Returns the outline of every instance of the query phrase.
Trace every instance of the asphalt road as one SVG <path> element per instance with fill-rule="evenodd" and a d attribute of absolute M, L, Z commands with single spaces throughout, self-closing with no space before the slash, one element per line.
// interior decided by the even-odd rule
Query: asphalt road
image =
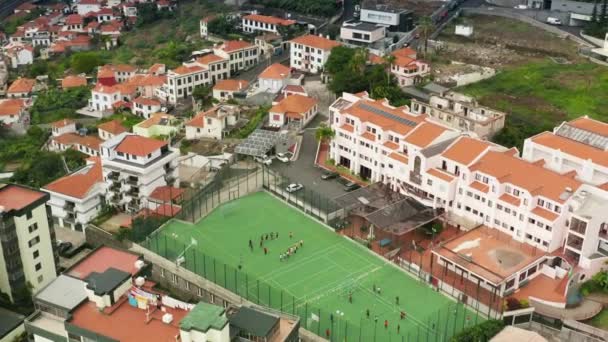
<path fill-rule="evenodd" d="M 327 121 L 327 118 L 319 114 L 308 126 L 308 128 L 304 131 L 298 159 L 289 163 L 283 163 L 275 159 L 272 164 L 271 168 L 278 171 L 291 179 L 291 182 L 295 182 L 303 184 L 306 189 L 311 189 L 319 193 L 327 198 L 334 198 L 345 193 L 342 185 L 338 183 L 335 179 L 331 180 L 322 180 L 320 177 L 323 172 L 323 170 L 315 166 L 314 161 L 317 150 L 317 143 L 315 137 L 315 129 L 321 121 Z"/>

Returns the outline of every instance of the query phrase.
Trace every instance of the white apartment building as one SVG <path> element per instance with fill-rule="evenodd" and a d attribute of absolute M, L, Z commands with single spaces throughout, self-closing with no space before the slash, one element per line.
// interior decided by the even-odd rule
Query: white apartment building
<path fill-rule="evenodd" d="M 49 197 L 46 193 L 17 185 L 3 185 L 0 189 L 0 235 L 2 242 L 0 249 L 0 291 L 8 296 L 11 301 L 25 299 L 15 297 L 29 286 L 29 291 L 34 293 L 44 287 L 56 277 L 55 257 L 53 249 L 55 241 L 54 231 L 50 228 L 50 215 L 46 203 Z"/>
<path fill-rule="evenodd" d="M 88 223 L 98 215 L 102 205 L 103 183 L 101 168 L 101 162 L 99 158 L 92 158 L 87 161 L 87 165 L 71 174 L 63 177 L 44 186 L 42 190 L 48 192 L 51 198 L 46 203 L 51 209 L 51 213 L 54 225 L 67 228 L 80 232 L 84 232 Z"/>
<path fill-rule="evenodd" d="M 524 159 L 534 162 L 540 160 L 545 160 L 545 167 L 560 173 L 568 173 L 573 172 L 576 178 L 582 182 L 603 188 L 608 188 L 608 124 L 584 116 L 571 121 L 562 123 L 551 132 L 544 132 L 525 140 L 522 155 Z"/>
<path fill-rule="evenodd" d="M 317 73 L 322 71 L 325 63 L 329 57 L 332 48 L 340 45 L 340 43 L 320 36 L 310 35 L 305 35 L 296 38 L 290 41 L 290 64 L 291 68 L 311 73 Z"/>
<path fill-rule="evenodd" d="M 192 93 L 195 87 L 201 85 L 211 85 L 211 80 L 208 70 L 198 65 L 192 64 L 185 64 L 175 69 L 171 70 L 167 73 L 167 81 L 161 88 L 157 90 L 157 97 L 171 104 L 176 104 L 179 99 L 187 99 Z"/>
<path fill-rule="evenodd" d="M 216 16 L 209 16 L 200 20 L 199 24 L 200 32 L 200 36 L 203 38 L 207 38 L 209 34 L 208 30 L 208 26 L 209 22 L 216 18 L 214 17 Z"/>
<path fill-rule="evenodd" d="M 248 70 L 259 62 L 260 54 L 257 46 L 245 41 L 239 40 L 224 41 L 226 42 L 214 49 L 214 54 L 229 61 L 229 67 L 230 75 L 234 75 L 235 72 L 242 70 Z"/>
<path fill-rule="evenodd" d="M 392 8 L 385 5 L 378 5 L 374 8 L 369 7 L 361 9 L 359 20 L 365 22 L 382 25 L 393 31 L 408 32 L 413 24 L 410 22 L 412 19 L 412 12 L 408 10 Z"/>
<path fill-rule="evenodd" d="M 219 56 L 214 54 L 208 54 L 196 59 L 196 63 L 202 67 L 208 69 L 211 80 L 211 83 L 214 84 L 220 80 L 225 80 L 229 78 L 230 73 L 228 59 Z"/>
<path fill-rule="evenodd" d="M 412 99 L 411 104 L 411 112 L 417 114 L 427 114 L 431 119 L 461 131 L 475 133 L 480 139 L 490 139 L 503 128 L 505 123 L 506 113 L 483 106 L 479 105 L 475 99 L 466 95 L 450 91 L 446 93 L 437 95 L 431 95 L 428 103 L 423 102 L 416 99 Z"/>
<path fill-rule="evenodd" d="M 186 139 L 190 140 L 204 138 L 221 139 L 237 127 L 240 119 L 240 110 L 238 106 L 233 105 L 221 104 L 210 109 L 204 112 L 201 112 L 194 116 L 193 119 L 185 124 L 186 130 Z"/>
<path fill-rule="evenodd" d="M 251 33 L 261 31 L 266 32 L 279 33 L 279 28 L 283 27 L 287 28 L 288 27 L 296 24 L 297 21 L 270 16 L 252 14 L 242 17 L 242 29 L 244 32 Z"/>
<path fill-rule="evenodd" d="M 152 98 L 148 98 L 140 96 L 133 100 L 132 103 L 133 105 L 132 110 L 134 114 L 142 117 L 146 119 L 150 118 L 150 116 L 154 113 L 160 112 L 162 107 L 160 101 L 156 99 Z"/>
<path fill-rule="evenodd" d="M 341 27 L 340 32 L 340 39 L 348 43 L 359 46 L 367 46 L 385 38 L 386 36 L 386 27 L 382 25 L 357 21 L 345 21 Z"/>
<path fill-rule="evenodd" d="M 166 142 L 129 133 L 123 133 L 106 141 L 100 146 L 103 178 L 104 182 L 105 197 L 109 204 L 128 212 L 136 212 L 148 206 L 146 198 L 156 188 L 160 186 L 177 184 L 177 159 L 180 152 L 171 148 Z"/>

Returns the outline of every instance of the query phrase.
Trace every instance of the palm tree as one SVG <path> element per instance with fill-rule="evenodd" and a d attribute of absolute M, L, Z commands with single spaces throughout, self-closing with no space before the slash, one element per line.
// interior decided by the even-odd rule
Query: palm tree
<path fill-rule="evenodd" d="M 350 69 L 354 72 L 358 73 L 362 73 L 365 71 L 365 67 L 367 63 L 368 57 L 368 50 L 364 48 L 359 48 L 355 51 L 354 55 L 350 61 L 349 66 Z"/>
<path fill-rule="evenodd" d="M 418 29 L 421 33 L 424 40 L 424 54 L 426 55 L 428 47 L 428 40 L 435 28 L 433 21 L 429 16 L 424 16 L 419 19 L 419 20 L 417 24 Z"/>
<path fill-rule="evenodd" d="M 387 85 L 390 85 L 391 75 L 391 70 L 392 66 L 396 59 L 396 57 L 395 56 L 391 54 L 388 54 L 383 57 L 383 58 L 387 75 Z"/>
<path fill-rule="evenodd" d="M 334 137 L 335 135 L 335 131 L 333 130 L 325 124 L 321 124 L 317 129 L 315 133 L 315 137 L 317 141 L 322 142 L 323 142 Z"/>

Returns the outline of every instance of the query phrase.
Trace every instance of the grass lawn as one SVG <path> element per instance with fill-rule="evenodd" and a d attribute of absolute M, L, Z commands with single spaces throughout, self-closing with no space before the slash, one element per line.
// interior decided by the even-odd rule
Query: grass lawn
<path fill-rule="evenodd" d="M 521 147 L 525 138 L 545 130 L 550 130 L 563 121 L 586 115 L 604 121 L 608 121 L 608 68 L 591 63 L 585 62 L 574 64 L 557 64 L 547 59 L 542 61 L 502 70 L 495 77 L 458 89 L 463 92 L 475 96 L 483 105 L 508 112 L 506 127 L 496 138 L 497 142 L 510 146 L 516 146 Z"/>
<path fill-rule="evenodd" d="M 195 225 L 179 221 L 171 221 L 146 243 L 149 248 L 173 261 L 186 249 L 184 266 L 254 302 L 300 316 L 302 326 L 324 337 L 328 328 L 332 333 L 332 340 L 357 340 L 366 341 L 413 340 L 443 341 L 466 326 L 483 320 L 450 299 L 436 292 L 426 284 L 407 275 L 393 265 L 373 254 L 364 247 L 337 234 L 295 209 L 263 191 L 224 204 Z M 287 260 L 281 261 L 278 255 L 302 239 L 304 245 Z M 278 232 L 279 238 L 264 241 L 268 256 L 260 246 L 260 236 L 272 232 Z M 187 249 L 193 238 L 198 242 L 194 247 Z M 373 292 L 374 286 L 382 288 L 380 294 Z M 400 321 L 400 311 L 406 312 L 406 318 Z M 250 238 L 255 246 L 251 251 L 248 245 Z M 384 320 L 389 320 L 388 330 L 384 326 Z M 352 304 L 348 299 L 352 292 Z M 370 319 L 365 313 L 370 310 Z"/>
<path fill-rule="evenodd" d="M 587 322 L 589 324 L 596 327 L 601 329 L 608 330 L 608 310 L 604 309 L 597 315 Z"/>

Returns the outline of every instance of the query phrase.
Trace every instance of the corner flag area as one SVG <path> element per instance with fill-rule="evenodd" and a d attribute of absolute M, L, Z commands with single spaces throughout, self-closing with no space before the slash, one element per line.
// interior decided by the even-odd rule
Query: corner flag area
<path fill-rule="evenodd" d="M 195 225 L 175 220 L 169 222 L 147 240 L 144 246 L 169 260 L 180 262 L 182 266 L 255 303 L 299 316 L 302 327 L 322 337 L 335 341 L 446 341 L 459 331 L 484 319 L 458 303 L 436 292 L 426 283 L 412 277 L 388 261 L 376 255 L 365 247 L 342 236 L 264 191 L 225 203 Z"/>

